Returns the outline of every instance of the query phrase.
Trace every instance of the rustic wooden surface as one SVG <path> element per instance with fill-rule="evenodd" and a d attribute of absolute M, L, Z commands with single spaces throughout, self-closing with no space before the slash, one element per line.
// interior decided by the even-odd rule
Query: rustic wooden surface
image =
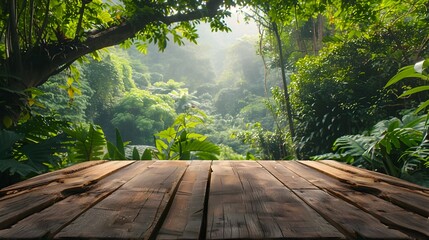
<path fill-rule="evenodd" d="M 333 161 L 326 160 L 317 162 L 311 161 L 90 161 L 33 178 L 0 190 L 0 239 L 429 239 L 429 189 L 381 174 L 353 167 Z"/>

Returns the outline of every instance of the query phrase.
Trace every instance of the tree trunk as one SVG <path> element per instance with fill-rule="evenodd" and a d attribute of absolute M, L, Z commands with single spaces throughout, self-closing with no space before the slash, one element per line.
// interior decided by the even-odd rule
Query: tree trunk
<path fill-rule="evenodd" d="M 283 51 L 282 44 L 277 24 L 274 22 L 272 22 L 272 25 L 276 40 L 278 46 L 280 63 L 281 75 L 283 84 L 283 88 L 285 97 L 286 108 L 288 121 L 289 128 L 292 140 L 293 141 L 295 137 L 295 132 L 293 120 L 292 109 L 290 101 L 290 96 L 289 96 L 287 80 L 286 81 L 285 65 L 283 55 Z M 295 146 L 295 153 L 298 158 L 299 154 L 297 149 Z"/>
<path fill-rule="evenodd" d="M 318 53 L 318 42 L 316 26 L 316 22 L 317 20 L 312 17 L 311 20 L 312 24 L 313 40 L 313 51 L 314 55 L 317 55 Z"/>
<path fill-rule="evenodd" d="M 318 42 L 317 46 L 319 51 L 322 47 L 323 36 L 324 30 L 324 18 L 322 14 L 319 14 L 317 18 L 318 27 L 317 30 L 317 38 Z"/>

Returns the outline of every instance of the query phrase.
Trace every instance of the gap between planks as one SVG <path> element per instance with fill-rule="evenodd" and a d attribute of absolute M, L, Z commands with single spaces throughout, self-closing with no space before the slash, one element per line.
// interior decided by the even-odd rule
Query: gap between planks
<path fill-rule="evenodd" d="M 299 170 L 306 170 L 301 168 L 289 169 L 283 162 L 271 161 L 260 161 L 259 163 L 270 173 L 276 177 L 286 188 L 291 190 L 296 196 L 317 212 L 333 226 L 345 235 L 349 239 L 358 239 L 362 238 L 367 239 L 409 239 L 406 235 L 395 230 L 389 229 L 375 218 L 361 211 L 356 207 L 329 194 L 307 179 L 299 174 Z M 288 161 L 288 165 L 292 164 L 300 166 L 296 161 Z M 290 181 L 292 179 L 295 181 Z"/>
<path fill-rule="evenodd" d="M 353 185 L 352 175 L 348 175 L 348 182 L 341 178 L 342 172 L 322 171 L 316 168 L 322 163 L 308 161 L 302 161 L 298 162 L 279 162 L 278 166 L 283 166 L 293 171 L 298 176 L 303 176 L 302 180 L 310 182 L 322 190 L 328 192 L 332 195 L 353 205 L 365 213 L 372 215 L 383 223 L 392 228 L 399 229 L 411 236 L 420 239 L 425 239 L 429 236 L 428 221 L 420 216 L 404 210 L 369 193 L 365 192 L 359 192 Z M 309 193 L 308 189 L 295 189 L 297 194 L 301 196 L 303 200 L 308 202 L 310 206 L 316 204 L 311 202 L 313 198 Z M 268 164 L 267 170 L 276 175 L 271 166 L 271 170 Z M 285 185 L 291 185 L 286 182 L 280 176 L 279 180 L 285 183 Z M 329 217 L 330 212 L 326 212 L 324 217 Z M 357 177 L 360 182 L 365 181 L 358 176 Z M 318 210 L 323 212 L 323 208 Z M 367 178 L 372 176 L 366 176 Z"/>
<path fill-rule="evenodd" d="M 14 192 L 1 198 L 0 199 L 0 229 L 8 228 L 20 220 L 25 218 L 50 206 L 57 202 L 62 200 L 74 194 L 86 191 L 99 181 L 104 178 L 112 174 L 118 170 L 131 164 L 132 164 L 132 161 L 120 161 L 116 162 L 108 162 L 81 169 L 79 171 L 60 177 L 53 182 L 47 179 L 45 189 L 40 186 L 29 190 L 25 189 L 20 192 Z M 77 175 L 81 172 L 87 173 L 86 178 L 81 178 Z M 32 184 L 33 179 L 30 179 L 23 182 L 23 184 Z M 105 172 L 106 168 L 112 170 Z M 41 179 L 36 178 L 36 182 Z"/>
<path fill-rule="evenodd" d="M 207 204 L 209 195 L 211 168 L 212 161 L 202 160 L 201 161 L 193 160 L 188 167 L 178 185 L 177 190 L 173 197 L 170 205 L 166 211 L 167 213 L 164 219 L 162 219 L 160 226 L 161 227 L 154 232 L 153 238 L 162 239 L 205 239 L 205 232 Z"/>
<path fill-rule="evenodd" d="M 21 220 L 10 228 L 2 230 L 0 230 L 0 236 L 7 238 L 35 238 L 52 237 L 61 230 L 93 206 L 111 194 L 135 176 L 145 170 L 149 166 L 155 162 L 153 161 L 148 161 L 146 162 L 135 162 L 122 168 L 120 172 L 116 171 L 101 179 L 85 192 L 72 195 L 62 200 L 57 202 L 41 211 Z M 60 211 L 61 215 L 57 215 Z"/>

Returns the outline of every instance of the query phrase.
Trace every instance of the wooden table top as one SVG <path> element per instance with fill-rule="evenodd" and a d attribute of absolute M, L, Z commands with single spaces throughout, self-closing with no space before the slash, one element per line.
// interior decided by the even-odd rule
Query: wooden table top
<path fill-rule="evenodd" d="M 312 161 L 94 161 L 86 162 L 53 172 L 38 176 L 0 190 L 0 239 L 7 239 L 217 239 L 429 239 L 429 189 L 381 174 L 326 160 L 318 162 Z"/>

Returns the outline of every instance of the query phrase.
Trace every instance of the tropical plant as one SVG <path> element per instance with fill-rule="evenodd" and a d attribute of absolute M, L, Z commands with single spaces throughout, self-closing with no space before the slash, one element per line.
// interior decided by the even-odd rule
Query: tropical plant
<path fill-rule="evenodd" d="M 157 150 L 154 152 L 154 156 L 158 159 L 183 160 L 197 159 L 206 160 L 217 160 L 220 153 L 220 148 L 208 140 L 206 136 L 197 133 L 193 131 L 197 126 L 202 124 L 206 121 L 207 117 L 203 111 L 193 108 L 184 113 L 180 114 L 176 119 L 171 127 L 156 134 L 155 135 L 155 145 Z"/>
<path fill-rule="evenodd" d="M 106 141 L 107 145 L 107 149 L 108 153 L 104 156 L 104 159 L 115 160 L 125 160 L 126 158 L 125 150 L 125 146 L 129 144 L 129 142 L 124 142 L 122 139 L 122 137 L 118 129 L 115 129 L 116 141 L 116 143 L 113 143 L 109 141 Z"/>
<path fill-rule="evenodd" d="M 100 126 L 91 124 L 90 123 L 88 127 L 82 124 L 79 124 L 70 129 L 66 129 L 64 130 L 67 135 L 70 136 L 73 142 L 73 146 L 69 150 L 68 157 L 70 163 L 80 162 L 84 161 L 95 160 L 99 160 L 103 158 L 106 144 L 104 133 Z"/>
<path fill-rule="evenodd" d="M 385 83 L 383 79 L 388 79 L 397 72 L 400 62 L 408 64 L 415 57 L 413 53 L 418 48 L 424 52 L 429 52 L 429 48 L 417 46 L 422 39 L 410 30 L 406 23 L 392 28 L 387 31 L 381 31 L 369 37 L 363 37 L 331 44 L 323 49 L 318 56 L 308 56 L 297 62 L 298 70 L 292 77 L 292 101 L 298 123 L 296 127 L 300 152 L 306 157 L 329 151 L 329 147 L 339 137 L 345 135 L 356 134 L 370 128 L 377 122 L 390 116 L 396 116 L 400 110 L 416 107 L 417 103 L 424 95 L 410 97 L 398 100 L 396 96 L 405 87 L 417 85 L 411 82 L 405 86 L 397 85 L 388 89 L 384 88 Z M 398 43 L 398 37 L 409 43 L 400 47 Z M 423 31 L 428 31 L 429 25 L 423 25 L 417 28 Z M 409 35 L 404 35 L 404 30 Z"/>
<path fill-rule="evenodd" d="M 396 177 L 409 178 L 414 181 L 419 179 L 412 179 L 413 174 L 420 175 L 421 171 L 427 173 L 429 169 L 425 168 L 424 164 L 428 165 L 429 157 L 427 149 L 428 143 L 426 139 L 426 115 L 416 115 L 412 113 L 408 113 L 402 117 L 402 119 L 395 118 L 380 121 L 369 131 L 363 134 L 342 136 L 335 141 L 333 147 L 334 153 L 320 155 L 313 157 L 314 160 L 329 159 L 333 159 L 343 161 L 353 165 L 389 174 Z M 429 184 L 429 179 L 428 175 L 421 174 L 426 177 Z"/>
<path fill-rule="evenodd" d="M 409 78 L 421 79 L 425 81 L 429 81 L 429 59 L 427 59 L 419 62 L 414 65 L 404 66 L 406 67 L 401 68 L 397 74 L 389 80 L 385 87 L 388 87 L 399 82 L 400 81 Z M 425 91 L 429 90 L 429 85 L 422 85 L 424 86 L 413 87 L 407 90 L 398 97 L 408 97 L 411 95 L 419 93 Z M 424 102 L 420 104 L 420 106 L 416 109 L 416 113 L 420 112 L 429 106 L 429 99 Z"/>
<path fill-rule="evenodd" d="M 66 122 L 47 117 L 36 116 L 28 121 L 20 124 L 13 128 L 6 130 L 4 129 L 0 131 L 0 175 L 12 175 L 17 174 L 23 178 L 46 172 L 51 169 L 56 169 L 62 166 L 62 159 L 67 152 L 68 142 L 67 135 L 61 131 L 69 126 Z"/>

